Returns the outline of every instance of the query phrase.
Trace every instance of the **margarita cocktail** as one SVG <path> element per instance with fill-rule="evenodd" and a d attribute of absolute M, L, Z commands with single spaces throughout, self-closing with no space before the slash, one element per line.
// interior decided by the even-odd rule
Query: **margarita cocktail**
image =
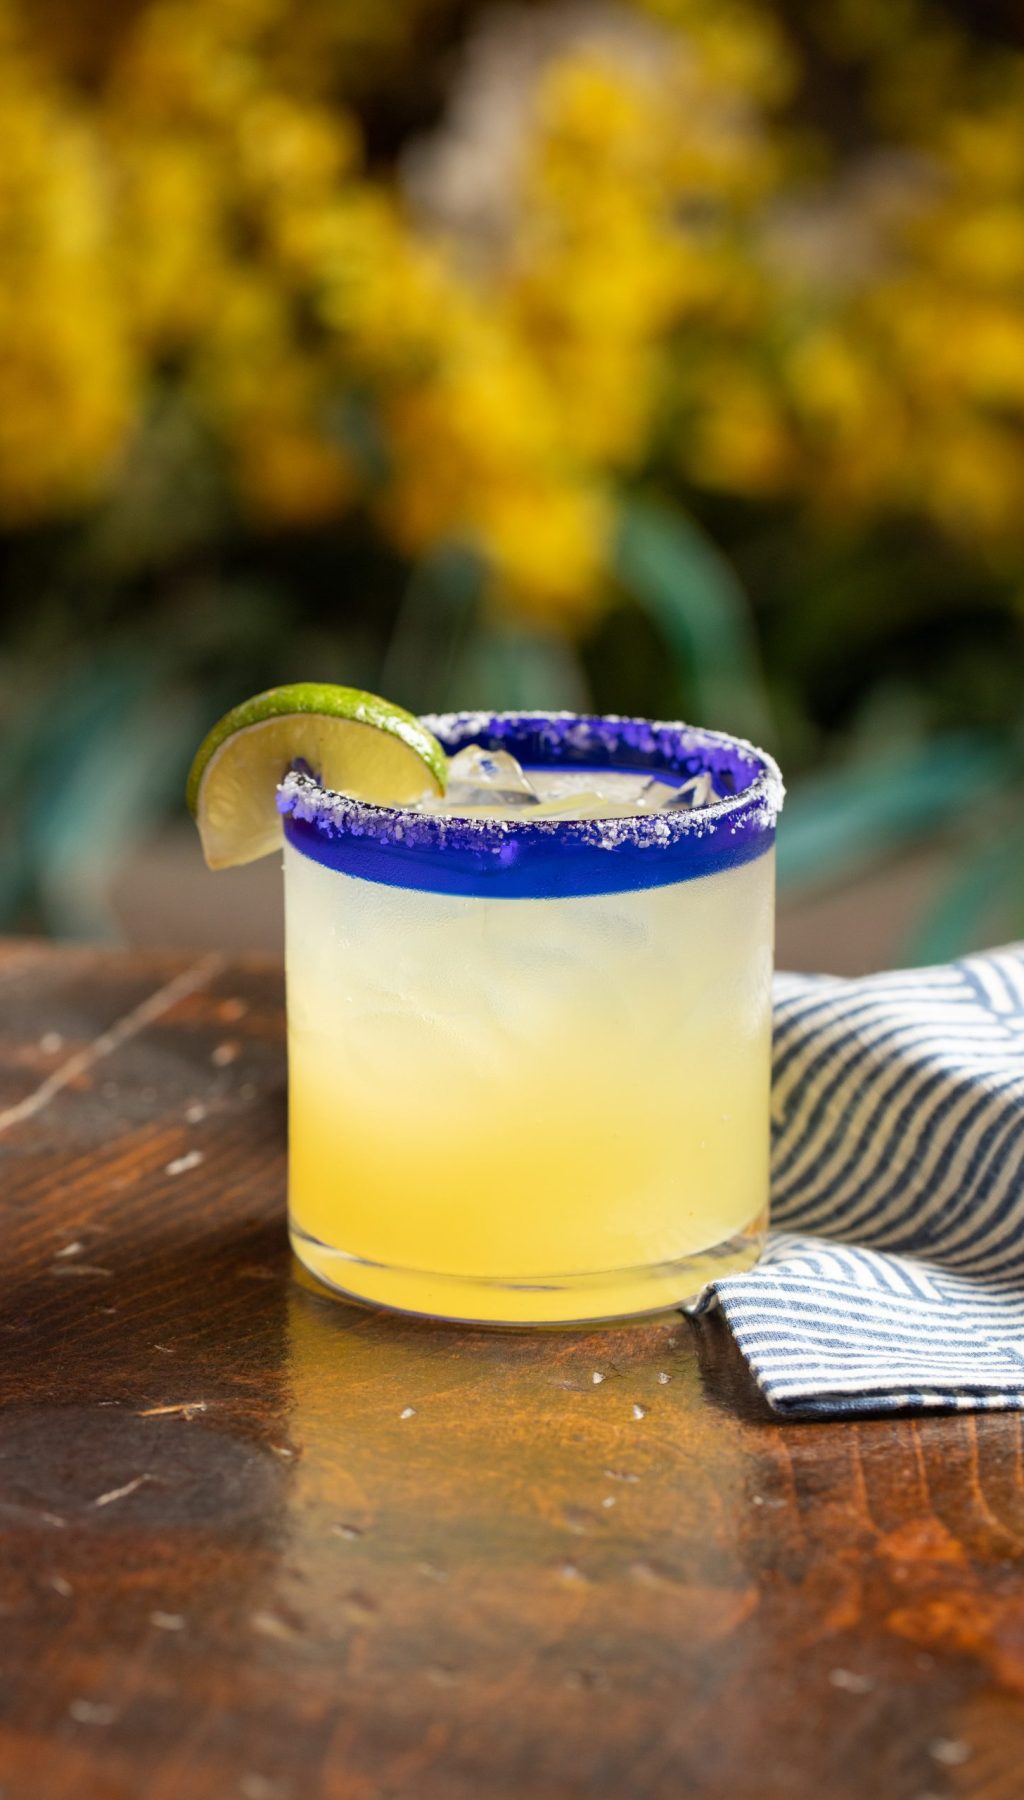
<path fill-rule="evenodd" d="M 747 744 L 721 734 L 635 720 L 479 713 L 423 720 L 465 778 L 396 806 L 340 794 L 300 764 L 277 790 L 285 837 L 290 1118 L 289 1216 L 293 1247 L 306 1268 L 335 1290 L 366 1302 L 454 1320 L 526 1325 L 610 1318 L 686 1304 L 711 1280 L 756 1260 L 767 1220 L 774 834 L 783 789 L 773 762 Z"/>

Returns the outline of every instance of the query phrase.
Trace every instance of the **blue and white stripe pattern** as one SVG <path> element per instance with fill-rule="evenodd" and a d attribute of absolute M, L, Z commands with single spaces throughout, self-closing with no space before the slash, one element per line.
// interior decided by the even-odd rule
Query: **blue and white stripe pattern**
<path fill-rule="evenodd" d="M 769 1404 L 783 1414 L 806 1417 L 931 1408 L 1024 1408 L 1024 945 L 945 966 L 855 979 L 782 975 L 776 984 L 773 1086 L 773 1230 L 764 1260 L 752 1272 L 715 1283 L 704 1304 L 717 1300 Z"/>

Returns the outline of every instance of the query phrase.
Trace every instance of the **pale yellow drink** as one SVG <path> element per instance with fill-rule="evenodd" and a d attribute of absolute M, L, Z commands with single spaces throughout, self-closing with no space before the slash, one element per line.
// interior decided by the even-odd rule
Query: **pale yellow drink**
<path fill-rule="evenodd" d="M 759 1253 L 767 1206 L 774 851 L 697 878 L 627 891 L 552 898 L 509 898 L 430 892 L 339 873 L 287 843 L 285 851 L 290 1097 L 290 1213 L 294 1247 L 307 1267 L 329 1285 L 364 1301 L 435 1316 L 518 1324 L 606 1318 L 678 1305 L 693 1297 L 709 1278 L 749 1266 Z"/>

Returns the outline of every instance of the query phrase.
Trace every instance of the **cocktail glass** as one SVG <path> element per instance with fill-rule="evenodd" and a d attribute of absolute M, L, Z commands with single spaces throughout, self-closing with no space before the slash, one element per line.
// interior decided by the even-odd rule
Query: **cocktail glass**
<path fill-rule="evenodd" d="M 511 751 L 525 768 L 643 769 L 681 779 L 709 770 L 721 799 L 706 807 L 606 819 L 466 818 L 375 806 L 328 793 L 302 773 L 288 776 L 279 793 L 285 833 L 290 1117 L 289 1213 L 292 1244 L 305 1269 L 343 1296 L 420 1315 L 509 1326 L 602 1320 L 688 1305 L 712 1278 L 749 1267 L 758 1256 L 767 1222 L 774 836 L 783 791 L 775 763 L 739 738 L 668 723 L 530 713 L 431 717 L 426 721 L 450 753 L 470 743 Z"/>

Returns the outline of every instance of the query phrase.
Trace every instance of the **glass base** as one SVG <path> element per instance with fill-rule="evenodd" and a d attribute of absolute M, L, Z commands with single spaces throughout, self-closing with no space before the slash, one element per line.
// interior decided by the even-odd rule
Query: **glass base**
<path fill-rule="evenodd" d="M 522 1327 L 596 1324 L 681 1309 L 693 1304 L 711 1280 L 747 1270 L 757 1261 L 763 1246 L 768 1216 L 763 1210 L 743 1231 L 718 1244 L 672 1261 L 637 1268 L 547 1277 L 499 1277 L 444 1274 L 374 1263 L 327 1245 L 303 1232 L 293 1221 L 290 1227 L 291 1244 L 301 1264 L 321 1285 L 340 1298 L 419 1317 L 471 1325 Z"/>

